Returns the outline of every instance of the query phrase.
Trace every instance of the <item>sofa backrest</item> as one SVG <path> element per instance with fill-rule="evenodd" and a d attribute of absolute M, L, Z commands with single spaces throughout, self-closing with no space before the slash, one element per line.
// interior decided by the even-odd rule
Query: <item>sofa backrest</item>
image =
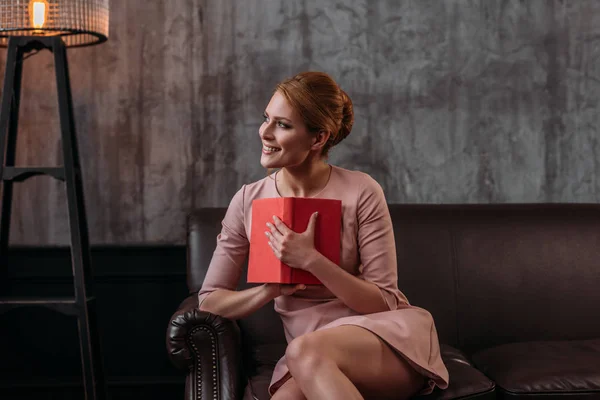
<path fill-rule="evenodd" d="M 456 346 L 469 353 L 503 343 L 534 340 L 562 340 L 600 337 L 600 204 L 508 204 L 504 205 L 390 205 L 398 253 L 399 287 L 413 304 L 428 309 L 433 315 L 442 341 Z"/>
<path fill-rule="evenodd" d="M 600 204 L 505 204 L 434 205 L 390 204 L 389 208 L 392 216 L 397 249 L 399 286 L 412 304 L 429 310 L 434 317 L 441 341 L 469 352 L 499 344 L 519 341 L 600 338 Z M 215 246 L 225 208 L 195 210 L 188 220 L 188 286 L 191 293 L 199 290 Z M 285 343 L 281 324 L 271 304 L 239 324 L 251 344 Z M 240 288 L 248 287 L 241 276 Z"/>

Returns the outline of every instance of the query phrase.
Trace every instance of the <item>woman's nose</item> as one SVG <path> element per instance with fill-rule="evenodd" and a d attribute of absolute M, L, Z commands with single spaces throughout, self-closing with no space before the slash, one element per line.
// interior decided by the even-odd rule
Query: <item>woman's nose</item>
<path fill-rule="evenodd" d="M 271 138 L 273 137 L 270 123 L 266 122 L 262 124 L 259 130 L 259 136 L 263 139 L 267 138 Z"/>

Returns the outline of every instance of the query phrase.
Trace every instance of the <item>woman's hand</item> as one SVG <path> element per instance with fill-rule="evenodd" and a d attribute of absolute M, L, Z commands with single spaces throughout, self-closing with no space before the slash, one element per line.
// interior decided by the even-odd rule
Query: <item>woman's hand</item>
<path fill-rule="evenodd" d="M 314 213 L 311 217 L 306 230 L 302 233 L 296 233 L 285 225 L 278 217 L 274 216 L 273 219 L 274 223 L 267 223 L 267 226 L 270 230 L 265 233 L 269 241 L 269 244 L 277 258 L 292 268 L 307 270 L 314 259 L 319 254 L 314 245 L 314 241 L 315 227 L 318 213 Z"/>
<path fill-rule="evenodd" d="M 271 283 L 267 283 L 263 285 L 268 292 L 270 297 L 275 298 L 284 295 L 289 296 L 300 290 L 303 290 L 307 287 L 303 284 L 287 284 Z"/>

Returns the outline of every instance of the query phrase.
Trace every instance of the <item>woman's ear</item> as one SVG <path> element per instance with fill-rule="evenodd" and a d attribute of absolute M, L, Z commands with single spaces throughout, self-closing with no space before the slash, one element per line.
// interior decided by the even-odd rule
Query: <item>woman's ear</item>
<path fill-rule="evenodd" d="M 311 147 L 312 150 L 321 150 L 325 145 L 329 139 L 331 135 L 329 131 L 321 130 L 315 135 L 313 143 Z"/>

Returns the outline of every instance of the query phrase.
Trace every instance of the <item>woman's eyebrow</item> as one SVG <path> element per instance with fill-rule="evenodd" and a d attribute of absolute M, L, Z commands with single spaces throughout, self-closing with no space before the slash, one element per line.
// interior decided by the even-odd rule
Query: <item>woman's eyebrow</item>
<path fill-rule="evenodd" d="M 283 117 L 275 116 L 271 116 L 272 119 L 279 120 L 283 120 L 287 121 L 291 123 L 292 121 L 290 119 Z M 265 110 L 265 113 L 268 117 L 268 114 Z"/>

